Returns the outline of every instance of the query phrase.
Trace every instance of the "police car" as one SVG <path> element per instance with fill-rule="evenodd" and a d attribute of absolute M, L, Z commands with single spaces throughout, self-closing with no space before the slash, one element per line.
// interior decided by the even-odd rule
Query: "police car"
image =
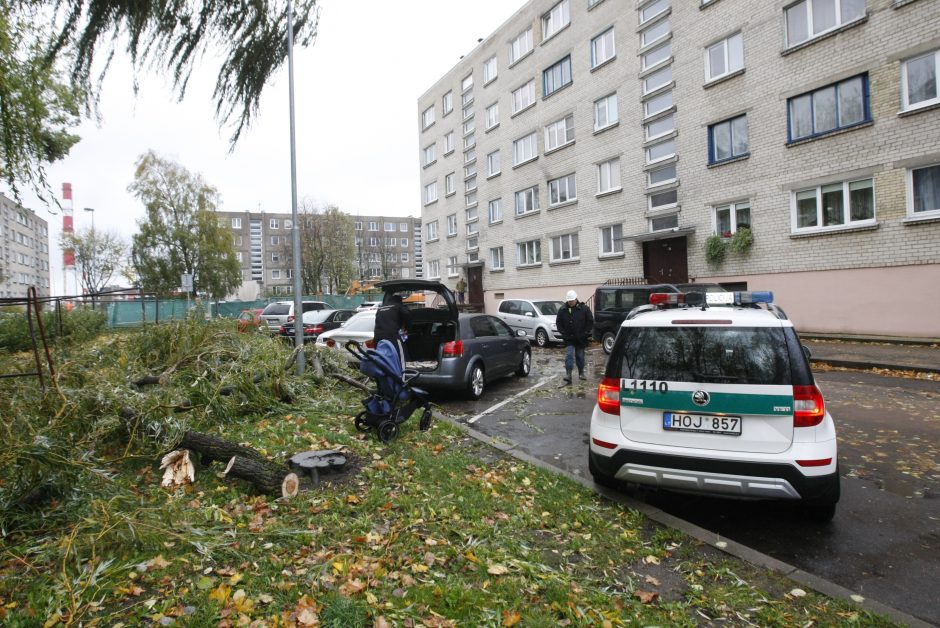
<path fill-rule="evenodd" d="M 770 292 L 728 292 L 724 293 L 651 294 L 650 304 L 634 308 L 620 327 L 598 393 L 590 428 L 589 470 L 597 483 L 611 487 L 619 481 L 665 489 L 737 498 L 798 500 L 808 518 L 826 522 L 833 517 L 840 492 L 835 426 L 811 372 L 807 356 L 793 326 Z"/>

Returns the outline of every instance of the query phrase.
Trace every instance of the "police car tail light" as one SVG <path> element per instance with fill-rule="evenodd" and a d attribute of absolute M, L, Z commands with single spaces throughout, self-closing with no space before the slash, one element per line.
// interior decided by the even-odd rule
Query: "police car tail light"
<path fill-rule="evenodd" d="M 464 350 L 463 342 L 459 340 L 457 341 L 452 341 L 448 342 L 443 345 L 442 353 L 443 357 L 459 357 L 463 356 Z"/>
<path fill-rule="evenodd" d="M 807 386 L 793 386 L 794 406 L 794 427 L 812 427 L 820 424 L 825 416 L 825 405 L 823 397 L 819 389 L 814 385 Z"/>
<path fill-rule="evenodd" d="M 597 395 L 597 403 L 600 410 L 605 413 L 619 416 L 620 412 L 620 380 L 616 378 L 604 378 L 599 385 Z"/>
<path fill-rule="evenodd" d="M 649 302 L 653 305 L 675 305 L 684 302 L 684 295 L 677 293 L 651 293 Z"/>

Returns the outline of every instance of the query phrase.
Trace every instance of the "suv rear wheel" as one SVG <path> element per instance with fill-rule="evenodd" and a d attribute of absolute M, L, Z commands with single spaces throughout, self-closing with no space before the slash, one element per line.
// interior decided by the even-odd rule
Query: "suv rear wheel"
<path fill-rule="evenodd" d="M 593 456 L 591 455 L 589 450 L 588 460 L 589 464 L 589 471 L 595 483 L 606 488 L 618 488 L 618 481 L 613 477 L 606 474 L 596 467 Z"/>
<path fill-rule="evenodd" d="M 541 347 L 545 347 L 549 344 L 549 340 L 548 333 L 544 329 L 540 328 L 536 331 L 535 337 L 535 341 L 537 346 Z"/>
<path fill-rule="evenodd" d="M 475 364 L 471 369 L 467 384 L 467 393 L 470 398 L 475 400 L 482 397 L 485 387 L 484 371 L 482 366 L 479 364 Z"/>

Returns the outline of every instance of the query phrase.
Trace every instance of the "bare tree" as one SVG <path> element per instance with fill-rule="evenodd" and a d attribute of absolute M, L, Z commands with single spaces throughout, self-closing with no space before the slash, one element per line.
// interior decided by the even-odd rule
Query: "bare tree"
<path fill-rule="evenodd" d="M 322 209 L 310 200 L 304 200 L 298 214 L 301 245 L 301 273 L 304 294 L 333 293 L 341 286 L 348 285 L 355 274 L 356 269 L 353 260 L 356 250 L 354 240 L 353 220 L 333 205 Z"/>
<path fill-rule="evenodd" d="M 93 295 L 100 293 L 117 273 L 119 277 L 127 265 L 128 245 L 116 232 L 97 230 L 89 228 L 76 233 L 64 233 L 61 240 L 62 247 L 74 249 L 76 269 L 81 280 L 81 285 L 84 292 Z"/>

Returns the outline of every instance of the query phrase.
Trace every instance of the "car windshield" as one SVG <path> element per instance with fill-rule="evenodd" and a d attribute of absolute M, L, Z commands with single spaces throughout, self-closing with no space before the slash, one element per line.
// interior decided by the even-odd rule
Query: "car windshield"
<path fill-rule="evenodd" d="M 620 378 L 680 382 L 774 385 L 790 385 L 791 379 L 787 343 L 782 327 L 722 327 L 627 327 L 620 330 L 625 340 L 619 358 L 621 362 Z"/>
<path fill-rule="evenodd" d="M 558 311 L 563 305 L 561 301 L 544 301 L 540 302 L 534 302 L 536 309 L 543 315 L 557 315 Z"/>
<path fill-rule="evenodd" d="M 272 303 L 267 306 L 262 313 L 262 315 L 287 315 L 290 310 L 290 304 L 286 303 Z"/>

